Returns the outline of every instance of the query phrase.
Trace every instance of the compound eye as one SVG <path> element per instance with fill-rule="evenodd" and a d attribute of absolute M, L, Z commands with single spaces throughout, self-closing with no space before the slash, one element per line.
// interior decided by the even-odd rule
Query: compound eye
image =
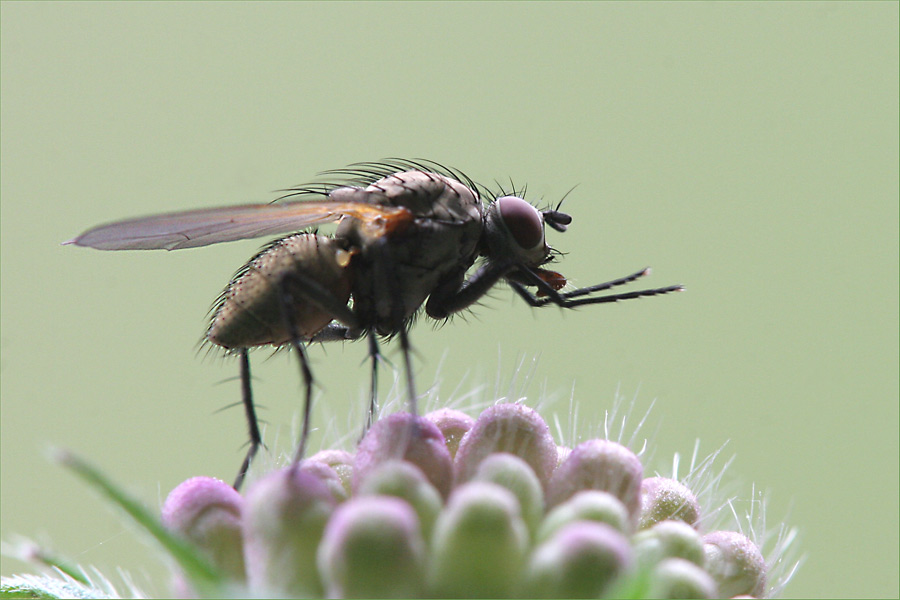
<path fill-rule="evenodd" d="M 504 196 L 496 200 L 501 218 L 518 246 L 526 250 L 532 249 L 543 243 L 543 219 L 539 211 L 523 199 L 513 196 Z"/>

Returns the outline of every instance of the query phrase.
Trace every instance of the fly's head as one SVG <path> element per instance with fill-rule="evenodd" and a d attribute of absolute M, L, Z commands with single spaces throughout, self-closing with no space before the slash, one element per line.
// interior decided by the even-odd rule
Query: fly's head
<path fill-rule="evenodd" d="M 509 263 L 514 267 L 506 277 L 527 285 L 535 285 L 534 275 L 555 290 L 562 288 L 566 283 L 566 279 L 561 274 L 540 268 L 552 259 L 553 250 L 547 243 L 545 237 L 545 225 L 561 232 L 565 232 L 572 219 L 568 214 L 552 209 L 540 211 L 522 198 L 515 196 L 501 196 L 488 206 L 485 217 L 485 244 L 484 253 L 489 261 Z"/>

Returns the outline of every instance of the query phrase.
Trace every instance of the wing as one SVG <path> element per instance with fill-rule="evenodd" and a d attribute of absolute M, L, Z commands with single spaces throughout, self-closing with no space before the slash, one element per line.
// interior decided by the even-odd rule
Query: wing
<path fill-rule="evenodd" d="M 104 250 L 159 249 L 175 250 L 243 239 L 294 232 L 309 227 L 335 221 L 344 216 L 355 218 L 369 225 L 375 234 L 383 234 L 412 221 L 412 214 L 406 208 L 371 204 L 362 202 L 304 201 L 298 202 L 244 205 L 177 212 L 126 220 L 98 226 L 64 243 Z"/>

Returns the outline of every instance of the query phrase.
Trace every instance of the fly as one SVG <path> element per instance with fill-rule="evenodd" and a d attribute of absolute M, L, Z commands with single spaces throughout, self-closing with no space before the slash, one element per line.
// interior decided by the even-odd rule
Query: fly
<path fill-rule="evenodd" d="M 604 283 L 563 292 L 565 276 L 545 268 L 558 254 L 545 242 L 545 225 L 563 233 L 573 218 L 556 208 L 539 210 L 515 193 L 493 192 L 460 172 L 432 162 L 393 159 L 375 163 L 359 163 L 326 174 L 345 179 L 339 183 L 321 183 L 295 188 L 273 203 L 192 210 L 131 219 L 98 226 L 65 243 L 105 250 L 180 249 L 295 231 L 268 244 L 239 269 L 215 304 L 205 340 L 239 356 L 243 400 L 251 443 L 234 484 L 238 489 L 261 442 L 250 384 L 249 348 L 261 346 L 292 347 L 298 357 L 305 390 L 303 427 L 293 461 L 302 460 L 308 438 L 313 381 L 305 348 L 307 343 L 367 338 L 372 365 L 368 427 L 377 409 L 378 338 L 398 337 L 403 356 L 410 411 L 417 415 L 416 394 L 410 361 L 409 325 L 422 306 L 428 316 L 439 321 L 472 306 L 497 284 L 504 281 L 531 307 L 552 305 L 568 308 L 682 291 L 681 285 L 604 295 L 597 294 L 647 275 L 650 269 Z M 310 228 L 337 221 L 334 235 L 323 235 Z"/>

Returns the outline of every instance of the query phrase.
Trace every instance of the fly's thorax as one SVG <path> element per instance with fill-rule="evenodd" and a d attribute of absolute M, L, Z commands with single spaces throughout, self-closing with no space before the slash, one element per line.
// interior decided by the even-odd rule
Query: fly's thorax
<path fill-rule="evenodd" d="M 331 193 L 332 200 L 370 202 L 382 205 L 401 206 L 413 212 L 414 220 L 408 227 L 386 234 L 375 233 L 367 224 L 353 218 L 343 218 L 334 235 L 360 251 L 354 260 L 356 272 L 353 291 L 354 310 L 363 322 L 386 334 L 395 333 L 400 324 L 416 312 L 432 292 L 450 277 L 456 278 L 474 263 L 483 232 L 483 206 L 475 191 L 453 179 L 439 174 L 408 170 L 385 177 L 365 188 L 340 188 Z"/>
<path fill-rule="evenodd" d="M 443 261 L 455 261 L 473 255 L 482 233 L 483 223 L 483 205 L 476 191 L 456 180 L 440 174 L 415 170 L 396 173 L 380 179 L 364 188 L 344 187 L 333 190 L 329 196 L 331 200 L 359 202 L 408 208 L 416 219 L 411 226 L 391 234 L 388 243 L 402 254 L 409 254 L 421 259 L 412 261 L 423 267 L 440 268 Z M 345 217 L 338 226 L 335 236 L 363 249 L 363 254 L 368 255 L 367 248 L 385 241 L 385 237 L 357 219 Z"/>
<path fill-rule="evenodd" d="M 401 206 L 410 210 L 415 216 L 450 222 L 457 222 L 482 219 L 483 206 L 480 198 L 476 191 L 456 180 L 440 174 L 415 170 L 396 173 L 382 178 L 364 188 L 348 186 L 335 189 L 329 194 L 329 198 L 336 201 L 351 201 L 393 206 Z"/>
<path fill-rule="evenodd" d="M 546 243 L 544 232 L 544 217 L 538 210 L 524 200 L 514 196 L 504 196 L 497 199 L 488 206 L 485 216 L 483 254 L 494 260 L 504 260 L 531 267 L 537 267 L 545 262 L 552 249 Z"/>
<path fill-rule="evenodd" d="M 308 299 L 310 293 L 326 293 L 342 304 L 348 303 L 352 285 L 351 251 L 341 241 L 311 233 L 300 233 L 274 242 L 254 256 L 235 276 L 226 288 L 214 312 L 207 334 L 208 341 L 226 348 L 239 348 L 270 344 L 279 345 L 289 341 L 290 335 L 285 321 L 283 306 L 286 298 L 290 299 L 294 322 L 301 337 L 308 339 L 330 322 L 333 317 Z"/>
<path fill-rule="evenodd" d="M 359 253 L 354 257 L 355 273 L 353 292 L 354 309 L 363 321 L 375 327 L 378 332 L 387 335 L 398 332 L 398 317 L 404 321 L 416 313 L 428 297 L 449 278 L 458 279 L 474 263 L 484 224 L 479 220 L 450 224 L 426 218 L 418 218 L 413 225 L 401 233 L 381 238 L 366 237 L 363 227 L 353 230 Z"/>

